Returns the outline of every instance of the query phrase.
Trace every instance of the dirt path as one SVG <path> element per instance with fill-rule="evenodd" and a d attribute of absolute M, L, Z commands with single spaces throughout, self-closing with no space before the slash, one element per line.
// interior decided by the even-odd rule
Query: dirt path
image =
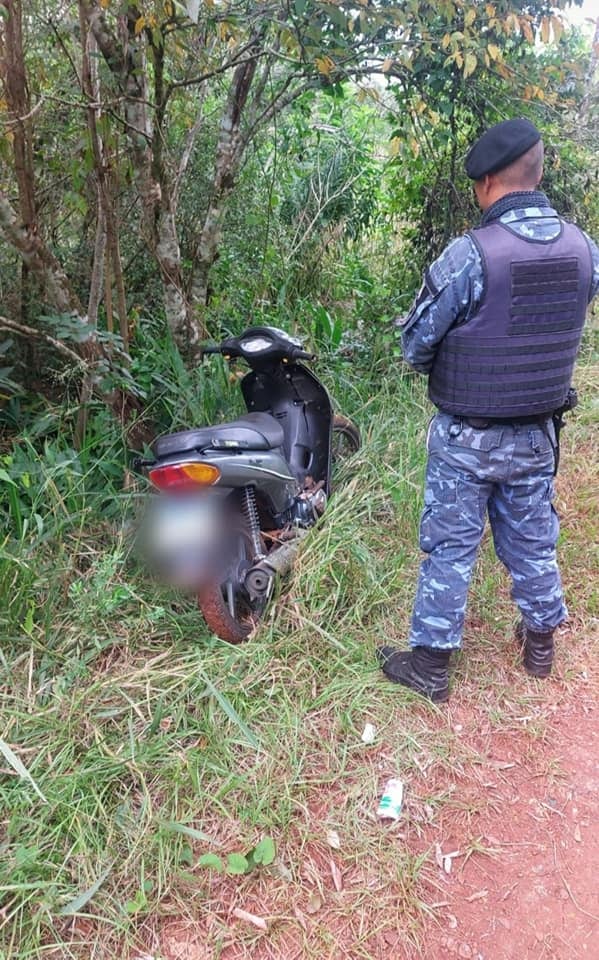
<path fill-rule="evenodd" d="M 487 745 L 487 765 L 467 772 L 461 783 L 465 805 L 471 792 L 481 792 L 488 802 L 484 811 L 464 818 L 450 811 L 427 841 L 439 844 L 443 855 L 457 851 L 462 855 L 451 858 L 451 871 L 448 875 L 443 868 L 448 861 L 436 854 L 442 868 L 438 870 L 438 923 L 430 923 L 421 940 L 427 945 L 420 956 L 432 960 L 455 956 L 483 960 L 574 960 L 599 957 L 599 883 L 596 870 L 599 860 L 599 738 L 597 700 L 590 692 L 571 704 L 554 703 L 552 720 L 541 743 L 533 751 L 518 734 L 490 736 L 476 732 L 477 716 L 456 709 L 454 722 L 463 726 L 465 737 L 477 740 L 477 749 Z"/>
<path fill-rule="evenodd" d="M 454 960 L 598 960 L 599 954 L 599 709 L 596 685 L 581 678 L 575 698 L 565 699 L 561 683 L 543 685 L 531 713 L 511 712 L 510 722 L 498 722 L 473 703 L 467 688 L 437 718 L 439 729 L 449 723 L 461 739 L 452 782 L 443 780 L 451 798 L 425 827 L 419 819 L 425 796 L 434 794 L 439 785 L 427 771 L 410 783 L 400 843 L 423 858 L 420 895 L 429 912 L 419 912 L 417 937 L 421 948 L 408 947 L 404 934 L 394 930 L 391 906 L 356 904 L 356 916 L 370 935 L 359 950 L 348 934 L 349 919 L 331 915 L 304 919 L 325 924 L 332 943 L 322 955 L 301 942 L 300 930 L 287 923 L 284 934 L 276 940 L 258 937 L 254 943 L 232 942 L 216 953 L 205 941 L 206 927 L 173 922 L 162 929 L 160 958 L 166 960 L 247 960 L 300 960 L 320 956 L 330 960 Z M 269 911 L 254 900 L 252 909 Z M 535 730 L 523 728 L 536 723 Z"/>

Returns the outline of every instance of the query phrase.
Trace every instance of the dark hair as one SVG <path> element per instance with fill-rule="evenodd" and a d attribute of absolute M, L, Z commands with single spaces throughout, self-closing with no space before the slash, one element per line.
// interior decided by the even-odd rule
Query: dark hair
<path fill-rule="evenodd" d="M 542 178 L 544 151 L 543 141 L 539 140 L 528 150 L 506 167 L 496 172 L 497 178 L 505 185 L 517 190 L 535 190 Z"/>

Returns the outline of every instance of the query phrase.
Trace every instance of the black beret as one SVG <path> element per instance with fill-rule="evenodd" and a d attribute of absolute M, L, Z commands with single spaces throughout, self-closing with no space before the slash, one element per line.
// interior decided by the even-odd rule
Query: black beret
<path fill-rule="evenodd" d="M 465 167 L 468 177 L 474 180 L 480 179 L 486 175 L 496 172 L 506 167 L 517 159 L 541 139 L 541 135 L 532 122 L 524 118 L 517 118 L 501 122 L 488 129 L 473 145 L 466 156 Z"/>

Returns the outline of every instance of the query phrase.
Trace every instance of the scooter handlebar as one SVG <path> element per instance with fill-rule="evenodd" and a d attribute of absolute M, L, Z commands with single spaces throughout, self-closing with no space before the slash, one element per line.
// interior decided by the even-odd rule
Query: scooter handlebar
<path fill-rule="evenodd" d="M 207 344 L 202 346 L 202 354 L 207 355 L 222 354 L 228 358 L 233 357 L 237 358 L 242 356 L 247 360 L 247 355 L 238 352 L 230 346 L 226 348 L 222 345 L 212 344 Z M 295 361 L 299 360 L 314 361 L 316 358 L 316 354 L 310 353 L 305 351 L 300 347 L 293 347 L 288 354 L 289 360 Z"/>
<path fill-rule="evenodd" d="M 296 360 L 302 360 L 313 361 L 317 359 L 317 355 L 313 353 L 306 352 L 300 348 L 295 348 L 291 354 L 291 359 Z"/>

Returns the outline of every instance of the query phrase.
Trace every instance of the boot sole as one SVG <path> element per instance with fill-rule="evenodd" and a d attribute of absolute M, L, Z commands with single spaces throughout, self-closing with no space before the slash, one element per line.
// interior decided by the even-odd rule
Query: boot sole
<path fill-rule="evenodd" d="M 524 662 L 524 667 L 527 674 L 532 677 L 543 679 L 545 679 L 551 675 L 552 666 L 539 668 L 535 668 L 528 665 Z"/>
<path fill-rule="evenodd" d="M 399 678 L 394 677 L 386 673 L 383 668 L 383 673 L 387 679 L 394 683 L 402 686 L 418 694 L 435 703 L 447 702 L 449 699 L 449 688 L 438 691 L 428 691 L 420 689 Z"/>

